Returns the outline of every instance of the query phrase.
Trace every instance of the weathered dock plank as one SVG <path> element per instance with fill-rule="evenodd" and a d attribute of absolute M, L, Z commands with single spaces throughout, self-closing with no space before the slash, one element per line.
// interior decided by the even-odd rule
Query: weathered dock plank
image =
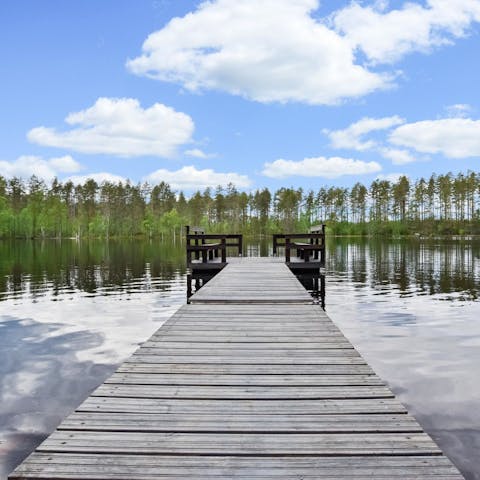
<path fill-rule="evenodd" d="M 459 472 L 321 309 L 312 303 L 312 299 L 284 264 L 268 259 L 242 259 L 229 265 L 190 298 L 192 303 L 181 308 L 73 412 L 10 476 L 10 480 L 31 479 L 135 480 L 168 479 L 340 479 L 461 479 Z"/>
<path fill-rule="evenodd" d="M 394 398 L 366 399 L 320 399 L 268 400 L 250 399 L 246 400 L 238 399 L 234 400 L 212 399 L 203 400 L 195 399 L 157 399 L 110 397 L 95 397 L 91 396 L 83 404 L 78 407 L 77 411 L 82 412 L 151 413 L 186 413 L 198 416 L 206 414 L 244 415 L 249 414 L 273 414 L 282 416 L 289 414 L 303 415 L 308 414 L 330 414 L 334 413 L 343 414 L 376 414 L 380 413 L 407 414 L 405 407 Z"/>
<path fill-rule="evenodd" d="M 313 399 L 328 398 L 332 399 L 353 398 L 389 398 L 394 396 L 386 386 L 344 386 L 336 387 L 320 385 L 311 387 L 299 386 L 292 387 L 288 386 L 241 386 L 225 386 L 183 385 L 179 386 L 161 385 L 113 385 L 104 384 L 92 393 L 95 396 L 133 398 L 163 398 L 196 399 L 291 399 L 304 398 Z"/>
<path fill-rule="evenodd" d="M 385 385 L 383 381 L 376 375 L 348 374 L 333 374 L 329 375 L 323 374 L 302 375 L 262 374 L 253 375 L 249 374 L 162 374 L 151 373 L 144 374 L 119 372 L 111 376 L 104 384 L 109 385 L 129 384 L 138 385 L 193 385 L 228 386 L 335 386 Z"/>
<path fill-rule="evenodd" d="M 243 374 L 252 376 L 269 374 L 272 375 L 300 375 L 319 374 L 319 364 L 311 365 L 279 364 L 275 365 L 267 364 L 210 364 L 206 363 L 184 364 L 165 364 L 157 363 L 153 364 L 139 363 L 125 363 L 118 368 L 117 373 L 127 372 L 136 373 L 146 373 L 157 374 L 161 373 L 174 374 L 182 373 L 186 374 L 193 373 L 200 379 L 203 374 Z M 325 375 L 344 374 L 372 374 L 373 371 L 370 366 L 365 364 L 321 364 L 321 373 Z"/>
<path fill-rule="evenodd" d="M 18 474 L 24 473 L 26 478 L 51 479 L 56 478 L 74 479 L 79 478 L 91 480 L 107 479 L 124 480 L 150 480 L 154 478 L 197 479 L 205 480 L 213 478 L 217 480 L 236 479 L 279 479 L 283 480 L 302 479 L 339 479 L 354 478 L 358 480 L 367 480 L 373 478 L 377 480 L 390 480 L 394 478 L 405 480 L 427 479 L 458 480 L 459 476 L 454 466 L 445 457 L 437 456 L 371 457 L 366 456 L 336 457 L 286 457 L 190 456 L 116 455 L 108 454 L 96 455 L 59 453 L 53 456 L 45 453 L 36 453 L 29 458 L 29 462 L 19 467 Z"/>
<path fill-rule="evenodd" d="M 253 304 L 267 304 L 271 303 L 279 305 L 287 303 L 298 304 L 311 304 L 313 300 L 300 283 L 291 273 L 285 263 L 277 263 L 259 264 L 247 258 L 240 262 L 228 264 L 224 269 L 221 276 L 216 276 L 211 280 L 201 289 L 190 298 L 191 304 L 206 303 L 215 303 L 228 304 L 232 303 Z M 228 283 L 221 279 L 228 278 Z"/>
<path fill-rule="evenodd" d="M 244 433 L 254 432 L 259 433 L 338 433 L 345 432 L 356 433 L 383 432 L 387 433 L 402 432 L 421 432 L 421 429 L 413 417 L 403 414 L 309 414 L 300 415 L 288 414 L 283 415 L 267 414 L 243 414 L 232 417 L 221 414 L 203 414 L 195 418 L 190 414 L 157 414 L 135 413 L 89 412 L 75 412 L 60 425 L 59 430 L 101 431 L 184 432 L 192 432 L 213 433 L 217 432 Z"/>
<path fill-rule="evenodd" d="M 37 448 L 37 452 L 80 452 L 128 454 L 137 453 L 165 455 L 170 454 L 195 455 L 263 455 L 268 456 L 285 455 L 322 456 L 331 455 L 432 455 L 441 454 L 440 450 L 427 434 L 421 432 L 409 433 L 356 434 L 352 433 L 330 433 L 326 434 L 298 433 L 285 434 L 251 433 L 243 434 L 221 433 L 185 433 L 171 432 L 165 433 L 137 432 L 106 432 L 57 430 Z"/>

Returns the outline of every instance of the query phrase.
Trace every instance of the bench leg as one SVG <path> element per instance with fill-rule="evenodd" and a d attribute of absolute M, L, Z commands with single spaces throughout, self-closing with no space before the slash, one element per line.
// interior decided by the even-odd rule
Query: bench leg
<path fill-rule="evenodd" d="M 221 243 L 221 259 L 222 263 L 226 263 L 226 239 L 224 238 L 222 238 Z"/>

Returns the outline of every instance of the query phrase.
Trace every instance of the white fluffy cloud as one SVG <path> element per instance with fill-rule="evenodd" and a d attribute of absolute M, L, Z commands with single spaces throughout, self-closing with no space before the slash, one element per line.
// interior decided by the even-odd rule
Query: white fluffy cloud
<path fill-rule="evenodd" d="M 268 177 L 281 179 L 293 176 L 314 177 L 335 178 L 346 175 L 361 175 L 379 172 L 382 168 L 380 164 L 374 161 L 368 162 L 353 159 L 338 157 L 324 158 L 326 157 L 319 157 L 315 158 L 306 158 L 300 161 L 295 161 L 278 159 L 270 163 L 265 163 L 262 174 Z"/>
<path fill-rule="evenodd" d="M 454 117 L 459 118 L 466 118 L 470 112 L 472 112 L 473 109 L 471 105 L 467 104 L 455 104 L 453 105 L 447 106 L 445 109 L 447 113 L 450 118 Z"/>
<path fill-rule="evenodd" d="M 250 186 L 251 182 L 248 176 L 235 173 L 222 173 L 209 169 L 198 170 L 193 166 L 186 166 L 176 171 L 171 171 L 164 169 L 160 169 L 148 175 L 144 180 L 154 183 L 158 183 L 162 181 L 167 182 L 174 189 L 190 190 L 203 189 L 209 187 L 215 187 L 218 185 L 225 185 L 231 182 L 236 186 L 242 188 Z"/>
<path fill-rule="evenodd" d="M 376 178 L 376 179 L 381 180 L 390 181 L 388 182 L 394 183 L 398 182 L 398 181 L 401 177 L 406 176 L 402 173 L 390 173 L 388 174 L 379 174 Z"/>
<path fill-rule="evenodd" d="M 217 0 L 203 2 L 198 9 L 182 18 L 174 18 L 162 29 L 151 34 L 144 43 L 141 56 L 127 61 L 127 67 L 136 74 L 181 84 L 187 90 L 216 89 L 262 102 L 283 102 L 296 101 L 314 104 L 333 104 L 347 98 L 359 97 L 378 89 L 389 87 L 391 77 L 370 71 L 356 63 L 351 43 L 344 37 L 328 27 L 324 21 L 317 21 L 310 15 L 319 5 L 319 0 Z"/>
<path fill-rule="evenodd" d="M 51 180 L 61 173 L 72 173 L 81 170 L 81 165 L 70 156 L 65 156 L 48 159 L 36 156 L 21 156 L 14 161 L 0 161 L 0 174 L 6 177 L 13 177 L 28 178 L 34 175 L 47 181 Z"/>
<path fill-rule="evenodd" d="M 480 156 L 480 120 L 475 120 L 463 118 L 446 118 L 448 119 L 430 120 L 406 124 L 399 127 L 392 132 L 389 139 L 393 144 L 414 149 L 420 152 L 433 154 L 440 153 L 450 158 L 464 158 Z"/>
<path fill-rule="evenodd" d="M 354 48 L 361 49 L 372 62 L 381 63 L 396 61 L 406 54 L 414 51 L 427 52 L 435 47 L 452 43 L 455 38 L 465 36 L 472 23 L 480 21 L 480 0 L 427 0 L 425 7 L 416 2 L 405 2 L 402 8 L 386 11 L 387 2 L 377 2 L 373 5 L 363 6 L 358 2 L 354 1 L 347 7 L 336 12 L 333 16 L 333 24 L 337 31 L 345 36 Z"/>
<path fill-rule="evenodd" d="M 63 180 L 65 182 L 71 181 L 74 185 L 83 184 L 88 180 L 91 179 L 95 181 L 96 183 L 100 184 L 103 182 L 120 183 L 120 182 L 124 183 L 128 180 L 124 177 L 106 172 L 100 172 L 96 173 L 92 173 L 84 175 L 77 175 L 68 177 Z"/>
<path fill-rule="evenodd" d="M 192 149 L 190 149 L 185 151 L 184 153 L 186 156 L 203 159 L 213 158 L 216 155 L 212 154 L 208 154 L 203 151 L 203 150 L 196 148 Z"/>
<path fill-rule="evenodd" d="M 391 159 L 392 163 L 398 165 L 402 165 L 414 162 L 417 160 L 408 150 L 398 149 L 386 147 L 380 149 L 380 152 L 384 158 Z"/>
<path fill-rule="evenodd" d="M 331 142 L 331 147 L 339 149 L 351 149 L 361 151 L 373 149 L 378 145 L 374 140 L 361 141 L 363 136 L 374 131 L 385 130 L 404 123 L 404 120 L 398 116 L 392 116 L 377 119 L 366 117 L 352 124 L 348 128 L 341 130 L 324 130 L 324 132 L 329 138 Z"/>
<path fill-rule="evenodd" d="M 393 164 L 400 165 L 414 162 L 418 159 L 412 153 L 405 149 L 393 148 L 390 146 L 385 146 L 385 138 L 380 141 L 371 139 L 363 139 L 367 134 L 379 131 L 390 130 L 394 127 L 404 124 L 405 120 L 400 117 L 395 115 L 376 119 L 367 117 L 355 122 L 345 129 L 341 130 L 324 130 L 324 133 L 330 138 L 331 146 L 338 149 L 347 149 L 359 151 L 371 150 L 377 152 L 383 157 L 392 161 Z"/>
<path fill-rule="evenodd" d="M 51 166 L 59 172 L 66 173 L 74 173 L 79 171 L 83 168 L 77 161 L 73 159 L 70 155 L 66 155 L 61 157 L 51 158 L 48 162 Z"/>
<path fill-rule="evenodd" d="M 170 157 L 174 155 L 178 147 L 191 141 L 194 125 L 192 119 L 186 114 L 175 110 L 157 102 L 149 108 L 143 109 L 135 98 L 99 98 L 93 106 L 85 110 L 69 114 L 64 121 L 75 127 L 67 131 L 58 131 L 52 128 L 38 127 L 27 132 L 29 141 L 42 145 L 67 149 L 85 153 L 109 154 L 124 157 L 129 157 L 147 155 L 163 157 Z"/>
<path fill-rule="evenodd" d="M 318 18 L 320 0 L 211 0 L 202 2 L 197 9 L 183 17 L 174 18 L 162 29 L 151 34 L 144 42 L 141 55 L 127 61 L 127 66 L 133 73 L 180 84 L 188 90 L 216 89 L 261 102 L 286 102 L 295 101 L 313 104 L 334 104 L 346 99 L 364 96 L 373 91 L 390 87 L 398 72 L 385 73 L 374 70 L 373 65 L 394 63 L 410 52 L 429 52 L 432 48 L 448 44 L 466 35 L 473 22 L 480 22 L 480 0 L 427 0 L 425 5 L 406 1 L 399 9 L 389 9 L 386 0 L 363 6 L 360 1 L 352 1 L 344 8 L 340 8 L 327 18 Z M 361 62 L 359 53 L 365 54 L 368 65 Z"/>

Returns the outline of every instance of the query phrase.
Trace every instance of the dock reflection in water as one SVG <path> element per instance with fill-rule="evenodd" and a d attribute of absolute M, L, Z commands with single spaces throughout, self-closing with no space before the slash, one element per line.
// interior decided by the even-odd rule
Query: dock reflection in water
<path fill-rule="evenodd" d="M 324 311 L 325 309 L 326 281 L 324 273 L 315 273 L 296 273 L 295 275 L 305 288 L 312 296 L 314 300 L 314 303 L 319 304 Z"/>

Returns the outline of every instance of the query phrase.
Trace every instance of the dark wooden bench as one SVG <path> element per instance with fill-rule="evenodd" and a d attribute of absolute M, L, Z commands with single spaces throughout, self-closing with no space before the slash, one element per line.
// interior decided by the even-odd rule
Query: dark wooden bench
<path fill-rule="evenodd" d="M 221 257 L 221 262 L 224 263 L 226 262 L 226 240 L 221 238 L 221 242 L 213 243 L 205 243 L 194 245 L 187 244 L 187 264 L 192 264 L 192 253 L 196 254 L 195 255 L 196 259 L 199 259 L 200 253 L 202 257 L 202 263 L 206 263 L 210 260 L 212 260 L 216 257 L 218 257 L 220 251 Z"/>
<path fill-rule="evenodd" d="M 310 262 L 312 255 L 314 260 L 320 260 L 323 264 L 325 260 L 325 225 L 317 225 L 312 227 L 311 226 L 309 233 L 273 234 L 273 254 L 276 255 L 279 247 L 285 247 L 285 254 L 287 263 L 291 261 L 291 249 L 296 250 L 297 257 L 307 262 Z"/>
<path fill-rule="evenodd" d="M 297 253 L 297 257 L 304 260 L 305 262 L 309 262 L 312 255 L 313 254 L 314 259 L 317 260 L 319 259 L 319 253 L 321 257 L 324 250 L 324 246 L 320 244 L 310 243 L 296 242 L 289 242 L 288 237 L 286 240 L 286 262 L 291 262 L 291 250 L 295 249 Z"/>
<path fill-rule="evenodd" d="M 192 253 L 198 261 L 202 256 L 202 263 L 207 263 L 208 261 L 221 256 L 221 262 L 226 264 L 226 247 L 237 247 L 239 257 L 242 255 L 243 247 L 243 238 L 241 234 L 205 234 L 205 231 L 199 227 L 192 227 L 186 226 L 187 262 L 189 266 L 192 262 Z M 217 242 L 207 243 L 207 241 L 215 241 Z"/>

